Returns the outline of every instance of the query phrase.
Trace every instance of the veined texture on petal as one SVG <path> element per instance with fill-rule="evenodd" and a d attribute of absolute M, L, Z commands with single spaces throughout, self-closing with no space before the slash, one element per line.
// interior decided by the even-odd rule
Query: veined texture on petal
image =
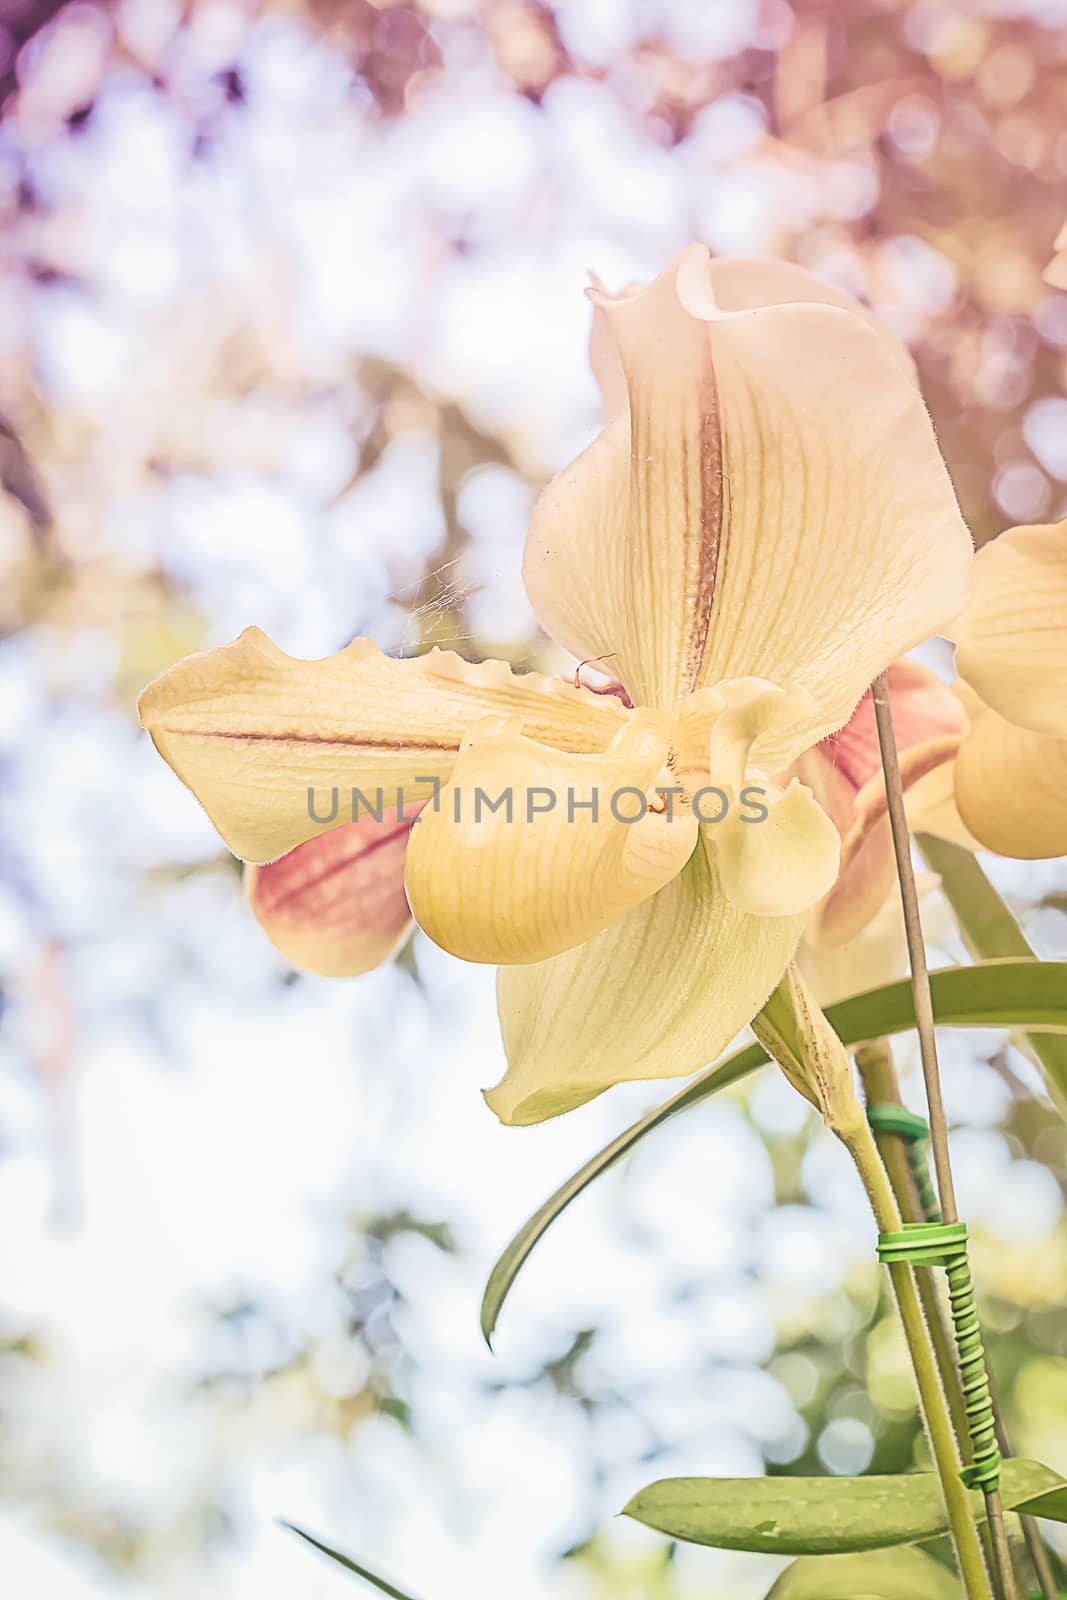
<path fill-rule="evenodd" d="M 868 692 L 844 727 L 818 744 L 799 761 L 796 769 L 833 820 L 842 838 L 841 862 L 836 882 L 820 906 L 806 934 L 810 942 L 831 944 L 853 939 L 880 908 L 896 877 L 873 702 Z M 888 672 L 890 701 L 904 787 L 908 795 L 933 772 L 951 765 L 969 724 L 959 697 L 922 664 L 906 660 L 893 663 Z"/>
<path fill-rule="evenodd" d="M 354 976 L 372 970 L 390 957 L 411 929 L 412 920 L 403 885 L 404 861 L 414 808 L 406 821 L 393 808 L 381 818 L 365 816 L 310 839 L 269 865 L 245 868 L 246 893 L 255 916 L 275 947 L 300 970 L 328 977 Z"/>
<path fill-rule="evenodd" d="M 202 803 L 228 847 L 243 860 L 272 861 L 324 829 L 353 820 L 353 789 L 366 798 L 355 806 L 378 813 L 397 804 L 400 789 L 405 806 L 423 804 L 450 775 L 465 732 L 487 717 L 511 716 L 533 738 L 567 751 L 603 751 L 632 715 L 615 696 L 594 696 L 565 682 L 536 674 L 516 675 L 502 662 L 469 663 L 452 653 L 437 651 L 403 661 L 384 655 L 371 641 L 359 638 L 335 656 L 313 661 L 289 656 L 252 627 L 231 644 L 183 659 L 148 686 L 140 698 L 140 715 L 158 750 Z"/>
<path fill-rule="evenodd" d="M 792 262 L 769 258 L 712 258 L 708 266 L 709 282 L 716 307 L 725 312 L 760 309 L 772 305 L 810 303 L 832 305 L 858 316 L 883 338 L 888 357 L 916 382 L 916 367 L 908 349 L 893 332 L 855 298 Z M 626 379 L 607 309 L 640 293 L 644 285 L 632 282 L 616 293 L 608 293 L 593 274 L 591 297 L 593 308 L 589 347 L 590 366 L 599 386 L 606 414 L 613 418 L 627 409 Z"/>
<path fill-rule="evenodd" d="M 730 311 L 717 304 L 713 272 L 703 247 L 694 246 L 644 290 L 601 305 L 613 331 L 627 385 L 629 407 L 549 486 L 534 509 L 523 570 L 534 607 L 545 629 L 580 656 L 613 652 L 613 666 L 637 703 L 661 704 L 720 679 L 756 676 L 809 689 L 818 709 L 807 731 L 809 744 L 845 722 L 873 677 L 893 659 L 950 622 L 967 600 L 972 551 L 919 391 L 889 337 L 852 310 L 813 301 Z"/>
<path fill-rule="evenodd" d="M 974 594 L 966 610 L 950 632 L 957 642 L 956 668 L 960 676 L 996 713 L 1034 732 L 1067 739 L 1067 520 L 1057 524 L 1022 526 L 1007 530 L 979 551 L 974 564 Z"/>
<path fill-rule="evenodd" d="M 449 785 L 441 793 L 439 806 L 425 810 L 409 845 L 406 874 L 408 896 L 417 922 L 434 941 L 457 956 L 474 962 L 528 963 L 553 957 L 587 940 L 661 888 L 682 870 L 695 845 L 697 824 L 691 813 L 674 802 L 668 806 L 652 787 L 664 768 L 668 748 L 665 733 L 652 722 L 635 721 L 603 756 L 564 755 L 509 730 L 477 732 L 463 745 Z"/>
<path fill-rule="evenodd" d="M 778 982 L 795 949 L 806 917 L 756 918 L 734 908 L 723 893 L 705 829 L 685 869 L 663 889 L 580 948 L 536 965 L 502 967 L 498 977 L 498 1002 L 509 1072 L 485 1098 L 503 1122 L 523 1125 L 542 1121 L 578 1106 L 620 1081 L 685 1076 L 712 1061 L 750 1020 Z"/>
<path fill-rule="evenodd" d="M 1067 855 L 1067 739 L 1058 739 L 1023 728 L 988 709 L 978 714 L 955 762 L 955 798 L 963 824 L 985 848 L 1005 856 L 1027 860 L 1044 859 Z"/>

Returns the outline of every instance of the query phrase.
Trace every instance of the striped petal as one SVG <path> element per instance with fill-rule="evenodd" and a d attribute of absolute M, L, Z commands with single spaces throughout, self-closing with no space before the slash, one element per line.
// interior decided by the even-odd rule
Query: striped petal
<path fill-rule="evenodd" d="M 999 715 L 1036 733 L 1067 739 L 1067 520 L 1056 524 L 1015 527 L 1000 535 L 978 553 L 974 565 L 974 594 L 966 610 L 951 631 L 957 642 L 956 668 L 961 678 Z"/>
<path fill-rule="evenodd" d="M 400 817 L 394 807 L 379 819 L 368 815 L 314 837 L 271 864 L 246 868 L 245 883 L 250 907 L 270 941 L 299 970 L 329 977 L 355 976 L 372 970 L 390 957 L 410 932 L 412 921 L 403 883 L 405 854 L 413 815 Z"/>
<path fill-rule="evenodd" d="M 536 965 L 502 967 L 498 977 L 498 1005 L 509 1068 L 505 1077 L 485 1098 L 503 1122 L 519 1125 L 536 1123 L 568 1111 L 624 1080 L 683 1077 L 713 1060 L 764 1003 L 792 956 L 806 917 L 757 918 L 740 911 L 722 894 L 708 828 L 704 828 L 686 868 L 658 893 L 578 949 Z"/>
<path fill-rule="evenodd" d="M 627 728 L 605 756 L 566 755 L 541 746 L 512 729 L 476 732 L 463 746 L 450 783 L 441 793 L 439 806 L 425 810 L 409 846 L 406 873 L 407 892 L 418 924 L 442 947 L 469 961 L 503 963 L 543 961 L 590 939 L 677 876 L 693 851 L 698 825 L 688 809 L 661 806 L 653 785 L 660 775 L 670 784 L 667 738 L 650 719 Z"/>
<path fill-rule="evenodd" d="M 836 882 L 818 910 L 806 935 L 811 943 L 835 944 L 851 939 L 875 916 L 894 883 L 895 868 L 873 704 L 869 692 L 843 728 L 814 747 L 797 765 L 802 779 L 811 787 L 842 837 L 841 862 Z M 952 761 L 967 729 L 967 717 L 958 697 L 925 667 L 909 660 L 892 664 L 888 674 L 891 708 L 905 791 Z"/>
<path fill-rule="evenodd" d="M 202 803 L 228 847 L 238 856 L 252 862 L 272 861 L 328 827 L 352 821 L 362 794 L 364 810 L 425 802 L 451 774 L 465 732 L 487 717 L 510 716 L 529 737 L 566 751 L 603 751 L 632 715 L 615 695 L 595 696 L 568 683 L 534 674 L 516 675 L 502 662 L 469 663 L 452 653 L 437 651 L 405 661 L 386 656 L 370 640 L 358 639 L 334 657 L 309 661 L 289 656 L 253 627 L 231 644 L 183 659 L 142 693 L 139 715 L 161 754 Z"/>
<path fill-rule="evenodd" d="M 696 245 L 645 290 L 599 304 L 614 336 L 627 387 L 628 407 L 545 492 L 534 511 L 523 571 L 539 619 L 552 636 L 580 655 L 607 655 L 637 703 L 660 704 L 720 679 L 755 676 L 808 689 L 817 703 L 809 743 L 842 725 L 879 669 L 950 621 L 966 601 L 972 548 L 909 368 L 886 334 L 838 305 L 797 302 L 729 312 L 718 304 L 706 250 Z"/>

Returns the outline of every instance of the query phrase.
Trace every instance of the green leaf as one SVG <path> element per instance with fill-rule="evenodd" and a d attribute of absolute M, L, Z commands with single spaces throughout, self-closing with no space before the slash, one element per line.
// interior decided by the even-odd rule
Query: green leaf
<path fill-rule="evenodd" d="M 980 961 L 1006 957 L 1034 957 L 1034 952 L 1012 912 L 970 850 L 921 833 L 915 839 L 924 860 L 939 877 L 942 892 L 956 916 L 965 944 L 973 957 Z M 1042 1072 L 1051 1097 L 1061 1113 L 1067 1117 L 1067 1037 L 1056 1033 L 1024 1033 L 1020 1041 Z"/>
<path fill-rule="evenodd" d="M 930 975 L 936 1022 L 942 1026 L 1020 1028 L 1067 1034 L 1067 961 L 1050 962 L 1021 958 L 1007 958 L 978 963 L 973 966 L 943 968 Z M 906 1031 L 915 1026 L 909 979 L 849 998 L 827 1009 L 827 1014 L 844 1043 L 850 1045 Z"/>
<path fill-rule="evenodd" d="M 963 1590 L 958 1580 L 947 1568 L 917 1549 L 898 1548 L 843 1555 L 801 1557 L 782 1572 L 765 1600 L 962 1600 Z"/>
<path fill-rule="evenodd" d="M 1026 1514 L 1067 1524 L 1067 1483 L 1038 1494 L 1034 1499 L 1021 1502 L 1011 1508 Z"/>
<path fill-rule="evenodd" d="M 526 1259 L 557 1218 L 593 1181 L 631 1151 L 648 1134 L 674 1117 L 768 1063 L 768 1057 L 759 1045 L 750 1045 L 692 1079 L 683 1089 L 621 1133 L 562 1184 L 512 1238 L 494 1265 L 482 1297 L 481 1326 L 486 1342 L 491 1342 L 504 1302 Z M 1067 1035 L 1067 963 L 1009 959 L 938 970 L 930 978 L 936 1020 L 940 1025 L 1058 1029 Z M 846 1046 L 906 1031 L 915 1025 L 909 981 L 872 990 L 829 1007 L 826 1014 Z"/>
<path fill-rule="evenodd" d="M 379 1591 L 395 1600 L 415 1600 L 410 1595 L 340 1552 L 330 1547 L 296 1525 L 285 1521 L 280 1524 L 294 1533 L 314 1548 Z"/>
<path fill-rule="evenodd" d="M 937 1474 L 925 1472 L 890 1476 L 803 1478 L 786 1476 L 740 1479 L 664 1479 L 641 1490 L 624 1509 L 624 1514 L 672 1538 L 717 1548 L 781 1555 L 835 1555 L 926 1541 L 947 1531 L 948 1525 Z M 1032 1508 L 1032 1502 L 1053 1506 L 1039 1514 L 1059 1516 L 1058 1506 L 1067 1484 L 1057 1473 L 1040 1463 L 1012 1458 L 1002 1463 L 1001 1490 L 1007 1509 Z M 976 1492 L 971 1495 L 976 1520 L 984 1516 L 984 1499 Z"/>
<path fill-rule="evenodd" d="M 513 1237 L 493 1267 L 483 1295 L 481 1311 L 481 1326 L 486 1342 L 490 1344 L 502 1306 L 521 1268 L 537 1243 L 555 1220 L 584 1189 L 625 1155 L 647 1134 L 690 1105 L 739 1080 L 769 1060 L 759 1045 L 752 1045 L 696 1079 L 678 1094 L 651 1111 L 613 1140 L 570 1177 L 538 1210 Z"/>

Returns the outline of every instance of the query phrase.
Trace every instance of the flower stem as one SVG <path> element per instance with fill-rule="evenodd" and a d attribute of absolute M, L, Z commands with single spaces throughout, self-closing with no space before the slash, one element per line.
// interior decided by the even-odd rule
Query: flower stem
<path fill-rule="evenodd" d="M 969 1437 L 967 1416 L 956 1362 L 955 1345 L 931 1271 L 916 1271 L 916 1282 L 961 1455 L 966 1459 Z M 905 1222 L 937 1220 L 924 1214 L 904 1141 L 895 1134 L 874 1129 L 874 1138 L 900 1212 Z M 881 1040 L 856 1048 L 855 1060 L 868 1105 L 902 1103 L 895 1069 L 887 1040 Z"/>
<path fill-rule="evenodd" d="M 953 1339 L 943 1302 L 937 1292 L 935 1277 L 928 1269 L 917 1269 L 915 1276 L 920 1300 L 933 1345 L 934 1354 L 960 1451 L 965 1457 L 970 1455 L 968 1421 Z M 904 1221 L 932 1221 L 937 1219 L 923 1211 L 904 1140 L 897 1133 L 874 1131 L 876 1144 Z M 896 1070 L 887 1040 L 878 1040 L 855 1050 L 855 1060 L 868 1104 L 902 1104 Z M 1058 1590 L 1049 1554 L 1034 1518 L 1020 1514 L 1019 1520 L 1042 1600 L 1058 1600 Z M 1013 1451 L 997 1410 L 998 1444 L 1006 1457 Z M 988 1562 L 994 1558 L 987 1523 L 979 1531 Z"/>
<path fill-rule="evenodd" d="M 953 1432 L 933 1350 L 923 1314 L 912 1268 L 905 1262 L 888 1263 L 890 1279 L 906 1337 L 934 1462 L 941 1484 L 960 1573 L 967 1600 L 991 1600 L 989 1582 L 968 1495 L 959 1474 L 960 1466 Z M 850 1130 L 843 1138 L 866 1189 L 880 1233 L 896 1232 L 901 1226 L 900 1212 L 870 1131 L 864 1123 Z"/>
<path fill-rule="evenodd" d="M 938 1064 L 932 1002 L 915 879 L 911 861 L 910 836 L 905 813 L 903 786 L 893 724 L 887 674 L 883 671 L 871 686 L 907 940 L 913 999 L 928 1106 L 929 1122 L 942 1221 L 954 1225 L 958 1218 Z M 987 1516 L 994 1552 L 994 1566 L 1000 1600 L 1015 1600 L 1015 1587 L 999 1487 L 983 1486 Z"/>
<path fill-rule="evenodd" d="M 846 1050 L 808 990 L 799 971 L 791 966 L 752 1024 L 756 1036 L 795 1087 L 821 1111 L 825 1124 L 845 1145 L 861 1175 L 880 1233 L 895 1233 L 900 1227 L 900 1214 L 865 1115 L 856 1095 L 852 1069 Z M 967 1600 L 991 1600 L 989 1582 L 969 1498 L 959 1473 L 959 1456 L 911 1266 L 902 1260 L 887 1263 L 914 1370 L 923 1416 L 940 1484 Z"/>

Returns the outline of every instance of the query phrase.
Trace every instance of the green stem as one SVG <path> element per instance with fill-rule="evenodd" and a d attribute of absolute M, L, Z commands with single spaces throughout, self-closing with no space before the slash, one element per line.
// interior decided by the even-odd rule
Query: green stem
<path fill-rule="evenodd" d="M 917 834 L 915 840 L 926 864 L 940 878 L 940 887 L 957 920 L 967 948 L 976 961 L 1012 957 L 1033 958 L 1035 954 L 1013 914 L 971 851 L 928 834 Z M 1025 1048 L 1042 1072 L 1048 1091 L 1061 1115 L 1067 1119 L 1067 1035 L 1034 1033 L 1021 1035 Z"/>
<path fill-rule="evenodd" d="M 931 1271 L 923 1270 L 916 1273 L 916 1282 L 961 1455 L 965 1462 L 969 1453 L 969 1425 L 956 1360 L 955 1345 Z M 874 1138 L 900 1211 L 906 1222 L 935 1220 L 924 1215 L 904 1140 L 892 1133 L 881 1133 L 875 1130 Z M 899 1085 L 887 1042 L 880 1040 L 856 1049 L 855 1059 L 868 1104 L 901 1103 Z"/>
<path fill-rule="evenodd" d="M 968 950 L 974 959 L 1033 958 L 1036 954 L 1008 906 L 971 851 L 931 835 L 919 833 L 914 839 L 928 867 L 939 876 L 941 890 L 953 911 Z M 1050 1096 L 1061 1115 L 1067 1118 L 1067 1036 L 1037 1032 L 1021 1034 L 1020 1041 L 1042 1072 Z M 1033 1517 L 1019 1518 L 1043 1600 L 1056 1600 L 1058 1592 L 1049 1555 Z M 997 1416 L 1003 1454 L 1010 1454 L 1002 1423 Z"/>
<path fill-rule="evenodd" d="M 883 671 L 872 683 L 871 693 L 881 755 L 887 805 L 905 926 L 915 1017 L 927 1099 L 930 1134 L 942 1222 L 948 1226 L 957 1223 L 958 1217 L 939 1069 L 931 990 L 914 875 L 901 769 L 896 745 L 887 672 Z M 1002 1500 L 997 1480 L 982 1485 L 994 1556 L 994 1577 L 999 1600 L 1015 1600 L 1014 1574 L 1008 1548 Z"/>
<path fill-rule="evenodd" d="M 903 1262 L 888 1264 L 891 1283 L 905 1333 L 935 1465 L 940 1480 L 959 1569 L 967 1600 L 992 1600 L 989 1581 L 967 1491 L 962 1482 L 954 1435 L 912 1269 Z M 880 1233 L 899 1230 L 901 1219 L 896 1200 L 869 1129 L 864 1122 L 843 1136 L 867 1192 Z"/>
<path fill-rule="evenodd" d="M 757 1038 L 795 1087 L 821 1111 L 825 1124 L 847 1147 L 866 1189 L 880 1233 L 893 1233 L 900 1228 L 900 1214 L 864 1113 L 857 1099 L 849 1056 L 794 965 L 789 967 L 772 996 L 751 1022 Z M 912 1270 L 906 1262 L 890 1262 L 888 1268 L 916 1378 L 922 1410 L 967 1600 L 992 1600 L 989 1581 L 968 1496 L 960 1476 L 956 1444 Z"/>
<path fill-rule="evenodd" d="M 917 1287 L 960 1452 L 966 1463 L 971 1457 L 968 1420 L 951 1329 L 932 1272 L 924 1268 L 915 1272 Z M 938 1218 L 923 1207 L 905 1140 L 895 1133 L 874 1130 L 875 1142 L 905 1222 L 934 1221 Z M 888 1042 L 883 1039 L 858 1047 L 854 1055 L 868 1105 L 881 1103 L 902 1104 L 899 1083 Z M 1019 1520 L 1042 1600 L 1058 1600 L 1058 1591 L 1049 1556 L 1034 1518 L 1020 1514 Z M 1013 1453 L 997 1408 L 998 1443 L 1005 1458 Z M 978 1529 L 988 1563 L 994 1559 L 988 1522 Z"/>

